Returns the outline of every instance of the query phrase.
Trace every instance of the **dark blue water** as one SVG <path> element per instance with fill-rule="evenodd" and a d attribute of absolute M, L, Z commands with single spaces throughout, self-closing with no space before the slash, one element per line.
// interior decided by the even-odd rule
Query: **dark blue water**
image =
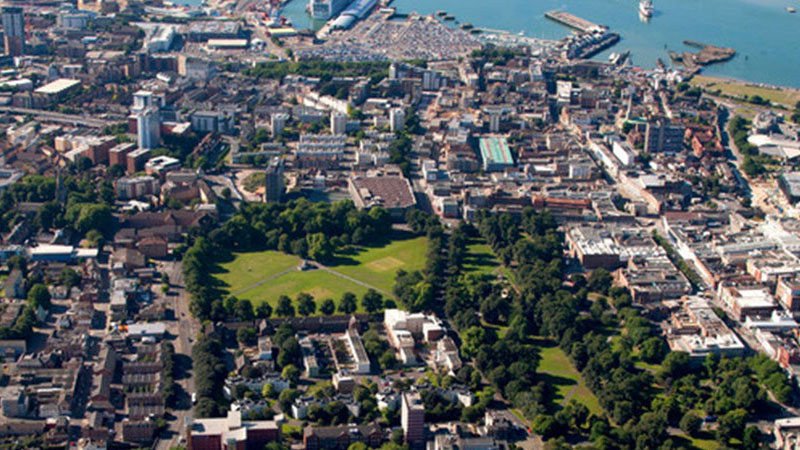
<path fill-rule="evenodd" d="M 709 66 L 704 70 L 704 74 L 782 85 L 800 87 L 800 12 L 792 15 L 785 10 L 788 5 L 800 9 L 800 0 L 655 0 L 655 14 L 649 23 L 642 23 L 638 13 L 638 0 L 396 0 L 391 4 L 401 13 L 416 12 L 427 15 L 442 9 L 453 15 L 461 22 L 469 22 L 478 27 L 506 30 L 515 33 L 523 30 L 526 36 L 560 40 L 570 32 L 567 28 L 543 17 L 548 10 L 563 10 L 596 23 L 602 24 L 621 34 L 622 40 L 617 46 L 596 58 L 607 58 L 608 53 L 630 50 L 634 64 L 648 68 L 654 67 L 658 58 L 669 62 L 666 48 L 677 51 L 692 50 L 682 44 L 683 40 L 694 40 L 716 45 L 736 48 L 738 55 L 729 62 Z M 307 0 L 291 0 L 284 11 L 296 28 L 310 27 L 310 20 L 303 9 Z"/>

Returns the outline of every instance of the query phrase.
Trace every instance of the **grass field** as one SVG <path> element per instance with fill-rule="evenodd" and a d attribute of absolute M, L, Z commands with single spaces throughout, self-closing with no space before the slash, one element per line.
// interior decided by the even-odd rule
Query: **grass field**
<path fill-rule="evenodd" d="M 391 292 L 394 286 L 396 273 L 400 269 L 410 272 L 424 268 L 428 240 L 424 237 L 414 237 L 405 233 L 396 233 L 386 242 L 374 246 L 353 248 L 348 252 L 338 255 L 335 262 L 329 265 L 332 269 L 384 291 Z"/>
<path fill-rule="evenodd" d="M 360 298 L 366 292 L 367 288 L 337 276 L 321 270 L 301 271 L 288 273 L 268 282 L 236 295 L 241 299 L 249 299 L 255 306 L 266 301 L 275 308 L 279 295 L 286 295 L 294 300 L 299 293 L 304 292 L 313 296 L 319 306 L 322 300 L 329 298 L 334 299 L 338 307 L 339 300 L 345 292 L 352 292 Z M 359 301 L 359 312 L 363 312 Z"/>
<path fill-rule="evenodd" d="M 471 239 L 467 246 L 467 252 L 464 264 L 464 272 L 478 275 L 487 278 L 495 278 L 497 273 L 500 269 L 501 265 L 495 256 L 490 246 L 480 239 Z"/>
<path fill-rule="evenodd" d="M 233 260 L 221 264 L 222 271 L 215 276 L 223 282 L 227 292 L 234 292 L 252 285 L 268 277 L 289 269 L 299 264 L 300 260 L 295 256 L 275 251 L 265 251 L 261 252 L 236 253 Z"/>
<path fill-rule="evenodd" d="M 774 89 L 750 85 L 746 82 L 706 76 L 697 75 L 692 78 L 690 84 L 708 89 L 712 91 L 719 89 L 724 94 L 741 97 L 756 95 L 760 96 L 775 103 L 779 103 L 787 106 L 791 108 L 800 100 L 800 90 L 792 89 Z"/>
<path fill-rule="evenodd" d="M 261 251 L 263 252 L 236 253 L 231 260 L 220 264 L 220 271 L 215 275 L 222 283 L 222 289 L 242 299 L 249 299 L 255 306 L 266 301 L 275 308 L 279 295 L 286 295 L 294 300 L 299 293 L 304 292 L 313 296 L 318 303 L 327 298 L 333 298 L 338 303 L 345 292 L 352 292 L 360 298 L 369 288 L 324 270 L 297 271 L 293 269 L 301 262 L 298 257 L 275 251 Z M 373 246 L 352 247 L 336 257 L 329 267 L 335 271 L 373 287 L 387 295 L 392 292 L 396 272 L 400 269 L 409 271 L 421 269 L 424 265 L 427 242 L 426 237 L 415 237 L 405 233 L 397 232 L 388 237 L 385 242 L 377 243 Z M 358 312 L 363 312 L 360 303 Z"/>
<path fill-rule="evenodd" d="M 536 344 L 540 352 L 541 360 L 537 371 L 539 376 L 555 388 L 555 403 L 559 405 L 564 404 L 568 401 L 573 399 L 585 405 L 592 413 L 600 415 L 603 411 L 598 401 L 581 379 L 579 372 L 575 369 L 565 353 L 553 342 L 544 338 L 535 338 Z"/>

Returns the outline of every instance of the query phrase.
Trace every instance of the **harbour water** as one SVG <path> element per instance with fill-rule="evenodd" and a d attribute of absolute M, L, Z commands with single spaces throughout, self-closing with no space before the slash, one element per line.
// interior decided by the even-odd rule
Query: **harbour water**
<path fill-rule="evenodd" d="M 648 24 L 639 18 L 637 0 L 394 0 L 391 4 L 401 13 L 417 12 L 426 16 L 442 9 L 454 15 L 459 23 L 468 22 L 479 28 L 503 29 L 513 33 L 524 31 L 526 36 L 549 39 L 561 39 L 569 33 L 569 29 L 545 18 L 544 13 L 551 10 L 567 11 L 592 22 L 605 25 L 621 35 L 622 39 L 615 47 L 600 54 L 595 58 L 605 60 L 611 52 L 630 50 L 633 64 L 647 68 L 655 67 L 658 58 L 669 64 L 668 50 L 678 51 L 689 50 L 682 42 L 687 39 L 735 49 L 739 53 L 730 61 L 704 68 L 704 74 L 779 85 L 800 87 L 800 14 L 789 14 L 785 7 L 792 6 L 800 9 L 800 0 L 654 0 L 655 11 Z M 303 9 L 307 0 L 291 0 L 283 12 L 297 28 L 311 27 L 311 20 Z"/>

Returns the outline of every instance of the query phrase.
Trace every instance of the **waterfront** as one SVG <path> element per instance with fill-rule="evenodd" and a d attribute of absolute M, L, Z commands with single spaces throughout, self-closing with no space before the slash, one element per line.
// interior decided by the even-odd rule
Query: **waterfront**
<path fill-rule="evenodd" d="M 699 2 L 692 0 L 655 0 L 655 14 L 648 24 L 640 20 L 636 0 L 500 0 L 492 3 L 481 0 L 394 0 L 392 4 L 401 13 L 416 12 L 427 15 L 442 9 L 454 15 L 459 22 L 470 22 L 476 27 L 508 30 L 514 33 L 524 31 L 526 36 L 549 39 L 561 39 L 569 33 L 569 29 L 545 18 L 544 13 L 550 10 L 567 11 L 592 22 L 606 25 L 623 37 L 617 46 L 599 54 L 596 58 L 605 60 L 611 52 L 630 50 L 633 64 L 648 68 L 655 67 L 658 57 L 669 64 L 668 50 L 681 51 L 692 50 L 682 44 L 686 39 L 737 49 L 738 54 L 730 61 L 704 68 L 705 74 L 774 84 L 800 87 L 800 15 L 787 13 L 785 7 L 800 5 L 799 0 L 706 0 Z M 303 9 L 307 0 L 291 0 L 283 12 L 299 28 L 309 27 L 310 19 Z"/>

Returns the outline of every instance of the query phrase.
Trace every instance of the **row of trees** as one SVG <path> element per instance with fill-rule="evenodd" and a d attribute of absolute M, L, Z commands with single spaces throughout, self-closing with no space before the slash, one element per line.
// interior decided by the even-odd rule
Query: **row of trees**
<path fill-rule="evenodd" d="M 411 225 L 412 231 L 427 234 L 428 244 L 424 269 L 410 272 L 398 270 L 395 277 L 394 293 L 408 310 L 413 312 L 433 310 L 437 286 L 441 286 L 444 279 L 445 269 L 447 262 L 443 255 L 446 239 L 442 225 L 434 218 L 427 217 L 424 213 L 415 210 L 409 212 L 407 222 Z"/>
<path fill-rule="evenodd" d="M 227 403 L 223 395 L 224 381 L 227 375 L 226 365 L 223 359 L 224 348 L 219 340 L 206 336 L 200 336 L 192 348 L 192 356 L 195 379 L 195 390 L 197 397 L 194 413 L 196 417 L 217 417 L 225 414 Z"/>

